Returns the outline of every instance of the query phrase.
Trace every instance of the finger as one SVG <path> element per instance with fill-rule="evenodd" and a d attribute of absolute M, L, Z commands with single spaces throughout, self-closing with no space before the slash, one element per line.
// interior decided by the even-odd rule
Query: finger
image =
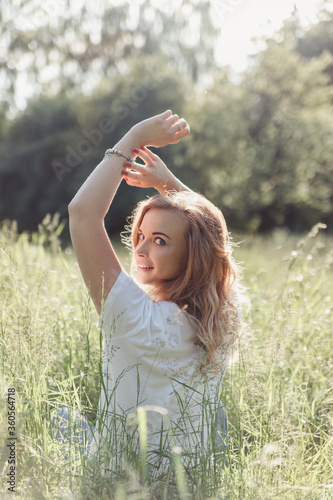
<path fill-rule="evenodd" d="M 142 165 L 137 163 L 127 162 L 124 164 L 126 167 L 126 169 L 121 173 L 125 172 L 126 174 L 130 172 L 133 170 L 141 174 L 142 175 L 146 174 L 147 170 L 145 169 L 147 169 L 146 165 Z"/>
<path fill-rule="evenodd" d="M 127 185 L 134 187 L 142 187 L 142 183 L 139 181 L 133 180 L 126 177 L 126 179 L 124 176 L 124 179 Z"/>
<path fill-rule="evenodd" d="M 168 125 L 172 126 L 173 125 L 179 120 L 179 116 L 176 114 L 174 115 L 172 115 L 167 121 Z"/>
<path fill-rule="evenodd" d="M 152 151 L 145 147 L 141 147 L 140 150 L 136 150 L 135 153 L 138 156 L 146 163 L 150 163 L 152 161 L 156 160 L 157 156 Z"/>
<path fill-rule="evenodd" d="M 167 110 L 164 112 L 160 114 L 160 117 L 164 119 L 168 119 L 172 114 L 172 112 L 169 108 L 169 110 Z"/>
<path fill-rule="evenodd" d="M 178 141 L 184 138 L 189 135 L 190 131 L 189 127 L 187 127 L 180 132 L 175 134 L 174 136 L 177 141 Z"/>
<path fill-rule="evenodd" d="M 190 132 L 190 128 L 188 124 L 187 124 L 185 128 L 181 129 L 178 126 L 177 129 L 173 127 L 174 129 L 173 131 L 175 139 L 177 139 L 179 140 L 187 136 Z"/>
<path fill-rule="evenodd" d="M 190 134 L 190 128 L 188 124 L 182 131 L 179 131 L 179 129 L 176 130 L 174 134 L 174 140 L 170 141 L 170 144 L 176 144 L 182 139 L 188 135 Z"/>
<path fill-rule="evenodd" d="M 181 118 L 174 124 L 173 129 L 174 133 L 179 133 L 187 127 L 187 123 L 185 119 Z"/>
<path fill-rule="evenodd" d="M 132 186 L 134 182 L 135 183 L 137 184 L 140 183 L 141 185 L 141 181 L 143 177 L 143 175 L 139 173 L 130 171 L 123 171 L 122 174 L 127 183 L 131 183 Z"/>
<path fill-rule="evenodd" d="M 190 133 L 190 128 L 189 124 L 186 124 L 186 127 L 180 132 L 176 135 L 180 138 L 183 138 L 189 135 Z"/>

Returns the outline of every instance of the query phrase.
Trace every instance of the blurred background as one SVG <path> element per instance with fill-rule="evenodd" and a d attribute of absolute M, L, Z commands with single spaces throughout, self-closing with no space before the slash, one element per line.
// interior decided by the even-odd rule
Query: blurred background
<path fill-rule="evenodd" d="M 68 204 L 82 183 L 102 158 L 106 149 L 113 146 L 134 123 L 170 108 L 190 122 L 192 134 L 181 143 L 161 149 L 158 153 L 176 175 L 193 189 L 202 193 L 223 210 L 230 230 L 245 233 L 266 233 L 281 227 L 296 232 L 308 230 L 318 222 L 326 223 L 330 231 L 333 220 L 333 7 L 332 2 L 237 0 L 134 0 L 113 1 L 51 0 L 41 3 L 35 0 L 0 0 L 0 220 L 17 220 L 20 231 L 34 231 L 46 215 L 58 213 L 66 220 Z M 109 233 L 120 232 L 135 203 L 152 192 L 129 187 L 122 183 L 107 219 Z M 63 239 L 69 238 L 67 228 Z"/>

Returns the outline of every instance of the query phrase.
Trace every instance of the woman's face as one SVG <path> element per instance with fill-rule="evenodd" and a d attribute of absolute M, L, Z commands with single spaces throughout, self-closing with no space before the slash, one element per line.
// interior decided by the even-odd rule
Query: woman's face
<path fill-rule="evenodd" d="M 154 286 L 157 290 L 163 285 L 163 281 L 177 278 L 186 266 L 187 258 L 187 246 L 185 237 L 186 231 L 186 223 L 184 219 L 176 210 L 154 209 L 149 210 L 144 216 L 139 228 L 138 243 L 134 251 L 134 256 L 137 266 L 137 280 L 142 284 Z"/>

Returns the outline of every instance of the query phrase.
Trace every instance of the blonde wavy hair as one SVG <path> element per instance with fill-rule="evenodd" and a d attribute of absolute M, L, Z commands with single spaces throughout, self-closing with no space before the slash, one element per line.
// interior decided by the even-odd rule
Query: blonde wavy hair
<path fill-rule="evenodd" d="M 177 278 L 170 280 L 166 280 L 163 286 L 163 293 L 167 300 L 175 303 L 196 321 L 197 329 L 197 344 L 203 348 L 206 355 L 201 365 L 201 369 L 222 368 L 216 358 L 217 352 L 232 343 L 237 328 L 238 304 L 237 294 L 238 268 L 232 257 L 232 246 L 224 217 L 221 211 L 202 195 L 188 191 L 180 192 L 170 192 L 165 195 L 157 195 L 139 202 L 132 215 L 129 228 L 130 234 L 126 243 L 131 242 L 132 250 L 136 247 L 139 241 L 139 228 L 146 213 L 151 209 L 175 210 L 184 217 L 186 224 L 186 235 L 188 260 L 185 268 Z"/>

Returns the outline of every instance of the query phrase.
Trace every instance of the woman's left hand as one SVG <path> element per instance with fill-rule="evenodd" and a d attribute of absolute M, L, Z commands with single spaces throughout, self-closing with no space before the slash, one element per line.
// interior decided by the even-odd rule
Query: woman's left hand
<path fill-rule="evenodd" d="M 147 146 L 162 147 L 169 144 L 175 144 L 179 142 L 179 140 L 190 134 L 190 128 L 186 121 L 183 118 L 179 119 L 178 115 L 172 114 L 171 110 L 168 110 L 163 113 L 142 121 L 132 127 L 129 133 L 134 136 L 134 144 L 140 147 L 143 146 Z"/>

